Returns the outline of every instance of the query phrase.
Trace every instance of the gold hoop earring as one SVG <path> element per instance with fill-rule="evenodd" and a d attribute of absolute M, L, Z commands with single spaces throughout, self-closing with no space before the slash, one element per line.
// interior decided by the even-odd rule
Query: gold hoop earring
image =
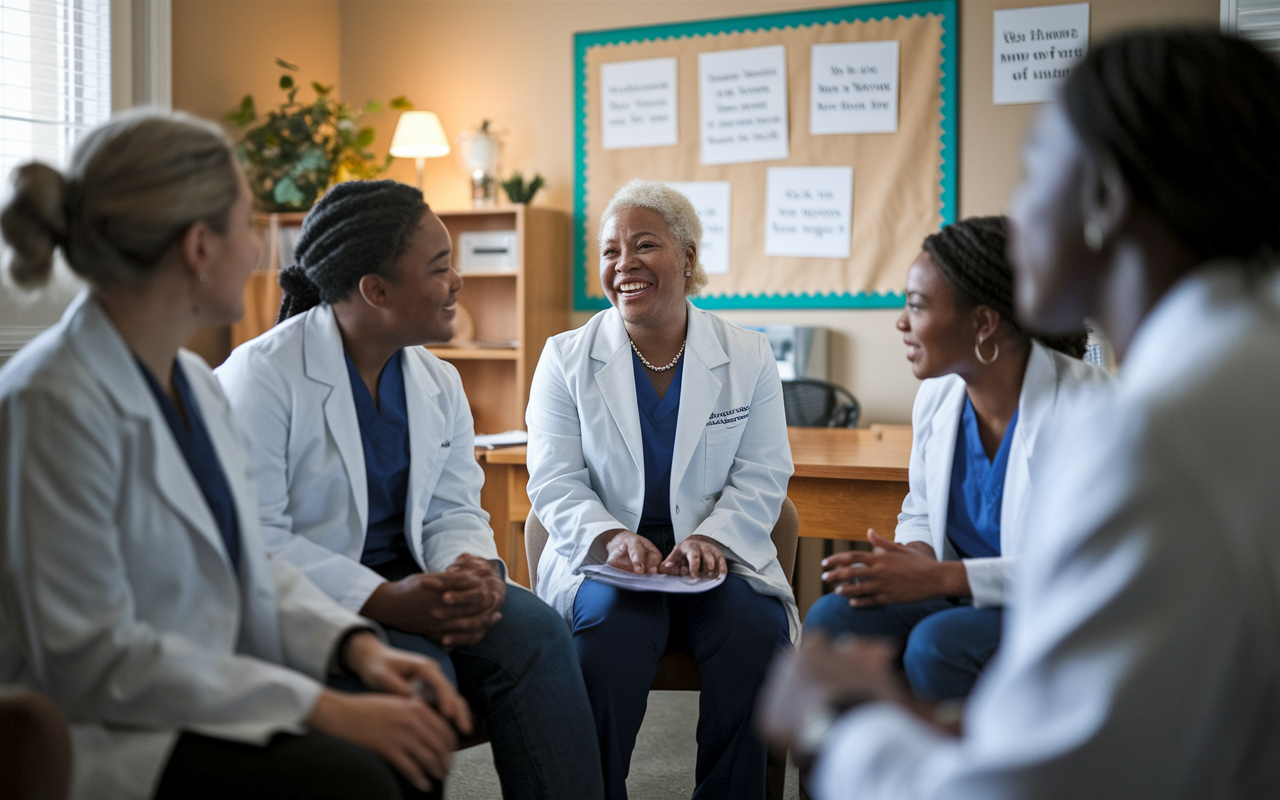
<path fill-rule="evenodd" d="M 989 360 L 984 358 L 980 349 L 985 340 L 979 336 L 974 349 L 976 358 L 982 365 L 990 365 L 996 362 L 999 356 L 999 350 L 998 343 L 993 342 L 994 353 Z"/>
<path fill-rule="evenodd" d="M 1083 237 L 1088 248 L 1095 253 L 1100 253 L 1105 243 L 1105 234 L 1101 224 L 1095 220 L 1090 220 L 1085 222 L 1083 230 Z"/>

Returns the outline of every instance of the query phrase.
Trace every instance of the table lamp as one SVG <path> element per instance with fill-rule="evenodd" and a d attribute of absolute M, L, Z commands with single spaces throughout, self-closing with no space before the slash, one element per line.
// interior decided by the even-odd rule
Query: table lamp
<path fill-rule="evenodd" d="M 437 115 L 427 111 L 404 111 L 399 118 L 390 147 L 390 155 L 399 158 L 415 158 L 417 172 L 417 186 L 421 192 L 424 187 L 424 166 L 426 158 L 441 157 L 450 154 L 450 146 Z"/>

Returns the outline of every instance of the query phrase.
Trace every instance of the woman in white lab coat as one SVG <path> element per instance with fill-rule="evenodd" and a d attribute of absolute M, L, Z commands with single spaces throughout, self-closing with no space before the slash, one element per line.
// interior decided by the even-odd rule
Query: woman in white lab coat
<path fill-rule="evenodd" d="M 890 637 L 903 645 L 904 674 L 915 695 L 932 701 L 965 697 L 999 643 L 1006 592 L 1029 533 L 1025 526 L 1038 441 L 1069 411 L 1071 398 L 1081 386 L 1106 380 L 1106 372 L 1082 362 L 1085 334 L 1039 340 L 1026 334 L 1013 319 L 1013 275 L 1006 258 L 1007 222 L 1004 217 L 974 217 L 952 224 L 927 237 L 907 276 L 905 308 L 898 322 L 915 376 L 924 380 L 914 401 L 910 488 L 892 541 L 870 531 L 874 552 L 851 551 L 826 558 L 824 578 L 837 589 L 815 602 L 806 615 L 805 631 Z"/>
<path fill-rule="evenodd" d="M 69 720 L 73 745 L 73 794 L 78 797 L 400 797 L 441 781 L 455 740 L 449 721 L 467 727 L 467 709 L 433 661 L 385 647 L 365 620 L 335 604 L 290 565 L 266 556 L 260 539 L 250 465 L 226 400 L 202 360 L 178 348 L 201 325 L 226 324 L 242 314 L 242 289 L 260 248 L 250 222 L 251 196 L 228 143 L 213 125 L 180 115 L 129 114 L 87 133 L 66 175 L 37 162 L 17 168 L 14 193 L 0 218 L 16 281 L 33 287 L 47 280 L 55 247 L 89 286 L 61 319 L 0 369 L 0 628 L 0 680 L 46 693 Z M 347 695 L 324 687 L 333 671 L 348 672 L 384 694 Z M 415 679 L 435 693 L 438 711 L 412 696 Z"/>
<path fill-rule="evenodd" d="M 703 677 L 695 798 L 763 797 L 766 754 L 748 726 L 755 694 L 767 662 L 796 626 L 794 599 L 770 538 L 792 469 L 779 379 L 771 350 L 764 336 L 739 328 L 695 307 L 685 298 L 706 283 L 697 255 L 702 231 L 695 211 L 686 197 L 660 183 L 636 180 L 623 187 L 603 212 L 600 233 L 600 279 L 612 308 L 594 316 L 583 328 L 549 339 L 535 374 L 528 410 L 530 499 L 550 538 L 539 566 L 538 592 L 570 621 L 596 721 L 608 798 L 623 798 L 630 757 L 660 655 L 671 645 L 691 651 Z M 728 575 L 725 583 L 702 594 L 678 595 L 626 590 L 583 577 L 584 565 L 606 564 L 638 574 Z"/>
<path fill-rule="evenodd" d="M 947 735 L 896 702 L 868 704 L 841 716 L 840 712 L 869 697 L 894 699 L 881 660 L 864 641 L 837 650 L 815 642 L 770 691 L 765 717 L 776 738 L 819 753 L 811 789 L 817 800 L 1023 797 L 1046 798 L 1271 798 L 1280 786 L 1280 665 L 1280 535 L 1280 414 L 1280 279 L 1274 263 L 1280 248 L 1280 67 L 1254 45 L 1208 30 L 1136 31 L 1094 46 L 1072 73 L 1058 99 L 1041 112 L 1024 150 L 1025 176 L 1011 207 L 1019 315 L 1041 329 L 1058 330 L 1085 315 L 1097 320 L 1114 346 L 1121 368 L 1116 385 L 1085 406 L 1047 449 L 1033 504 L 1034 535 L 1023 561 L 1000 651 L 965 706 L 962 737 Z"/>
<path fill-rule="evenodd" d="M 580 753 L 579 742 L 592 736 L 590 709 L 568 631 L 555 612 L 526 589 L 504 583 L 506 573 L 479 497 L 484 476 L 474 456 L 472 416 L 457 369 L 421 345 L 450 340 L 462 279 L 453 268 L 450 235 L 416 188 L 393 181 L 354 181 L 333 186 L 308 214 L 295 249 L 296 263 L 282 272 L 281 324 L 237 348 L 216 374 L 247 433 L 259 488 L 259 516 L 268 552 L 293 564 L 342 605 L 382 624 L 392 644 L 437 660 L 484 721 L 506 798 L 599 797 L 601 780 L 594 758 Z"/>

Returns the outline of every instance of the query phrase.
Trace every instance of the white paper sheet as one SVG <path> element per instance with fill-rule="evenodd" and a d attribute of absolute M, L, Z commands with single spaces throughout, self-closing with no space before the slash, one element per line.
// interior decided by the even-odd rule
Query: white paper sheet
<path fill-rule="evenodd" d="M 689 198 L 698 214 L 703 227 L 699 258 L 707 274 L 725 274 L 729 272 L 731 201 L 731 183 L 726 181 L 708 181 L 704 182 L 671 182 L 667 184 Z"/>
<path fill-rule="evenodd" d="M 811 63 L 810 134 L 878 133 L 896 132 L 898 127 L 899 67 L 899 43 L 896 39 L 886 41 L 820 44 L 812 45 Z"/>
<path fill-rule="evenodd" d="M 767 170 L 766 225 L 766 255 L 846 258 L 850 256 L 853 167 L 772 167 Z"/>
<path fill-rule="evenodd" d="M 786 48 L 783 44 L 762 47 L 699 53 L 701 164 L 710 165 L 787 159 L 789 155 Z"/>
<path fill-rule="evenodd" d="M 583 566 L 581 571 L 590 578 L 609 585 L 634 591 L 643 591 L 685 594 L 705 592 L 722 584 L 726 576 L 718 576 L 714 578 L 699 578 L 654 574 L 639 575 L 606 565 Z"/>
<path fill-rule="evenodd" d="M 677 58 L 672 57 L 601 64 L 602 146 L 605 150 L 675 145 L 678 140 L 677 109 Z"/>
<path fill-rule="evenodd" d="M 1052 100 L 1055 89 L 1065 81 L 1074 67 L 1087 53 L 1089 34 L 1089 3 L 1072 4 L 994 11 L 993 80 L 993 103 L 998 105 L 1045 102 Z"/>

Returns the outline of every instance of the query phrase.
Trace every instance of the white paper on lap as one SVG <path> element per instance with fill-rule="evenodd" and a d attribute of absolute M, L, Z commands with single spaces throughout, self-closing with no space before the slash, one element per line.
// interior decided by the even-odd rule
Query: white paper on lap
<path fill-rule="evenodd" d="M 711 578 L 696 578 L 689 576 L 680 576 L 657 574 L 637 574 L 605 565 L 592 565 L 582 567 L 581 571 L 589 578 L 613 586 L 634 591 L 642 591 L 687 594 L 705 592 L 722 584 L 727 576 L 721 575 Z"/>

